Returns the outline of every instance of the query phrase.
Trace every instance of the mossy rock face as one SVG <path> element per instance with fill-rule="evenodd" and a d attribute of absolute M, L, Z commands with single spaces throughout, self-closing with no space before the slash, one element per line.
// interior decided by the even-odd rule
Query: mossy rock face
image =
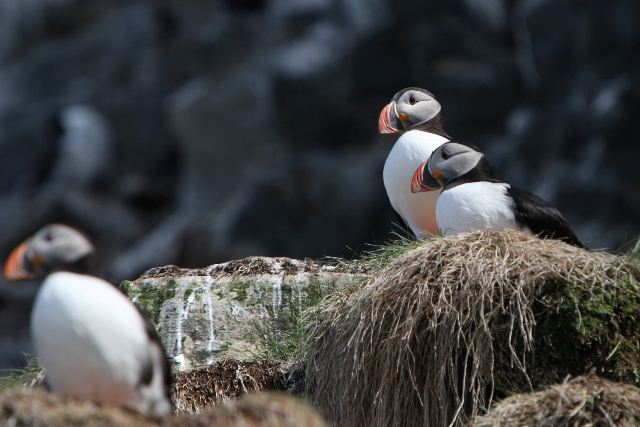
<path fill-rule="evenodd" d="M 316 305 L 324 295 L 346 285 L 364 281 L 369 277 L 362 274 L 351 274 L 337 271 L 335 267 L 325 266 L 309 261 L 301 261 L 284 258 L 251 257 L 246 259 L 211 266 L 204 269 L 183 269 L 173 266 L 151 269 L 135 281 L 122 283 L 121 287 L 132 300 L 147 312 L 156 325 L 167 352 L 179 370 L 183 370 L 229 358 L 244 360 L 255 359 L 260 350 L 260 342 L 264 335 L 277 333 L 280 325 L 286 324 L 291 315 L 298 315 L 301 308 Z"/>
<path fill-rule="evenodd" d="M 528 355 L 527 371 L 531 385 L 520 370 L 510 368 L 508 361 L 510 357 L 501 358 L 497 351 L 496 388 L 503 393 L 522 392 L 540 389 L 550 384 L 561 382 L 567 375 L 576 376 L 592 371 L 607 379 L 640 386 L 640 298 L 640 288 L 637 280 L 632 274 L 619 279 L 616 286 L 587 286 L 583 284 L 558 281 L 549 282 L 542 289 L 538 300 L 532 307 L 535 314 L 536 324 L 534 331 L 534 348 Z"/>

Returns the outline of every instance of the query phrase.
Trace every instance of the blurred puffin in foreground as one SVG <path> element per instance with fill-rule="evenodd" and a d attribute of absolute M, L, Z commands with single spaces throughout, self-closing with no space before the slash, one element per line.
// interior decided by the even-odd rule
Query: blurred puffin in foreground
<path fill-rule="evenodd" d="M 46 277 L 36 297 L 31 317 L 31 332 L 34 344 L 47 372 L 47 381 L 54 392 L 79 398 L 123 403 L 145 413 L 159 415 L 171 413 L 172 407 L 169 397 L 170 374 L 165 353 L 154 327 L 148 319 L 127 297 L 111 284 L 99 278 L 73 272 L 82 270 L 82 262 L 95 248 L 83 234 L 68 226 L 52 224 L 46 226 L 13 250 L 4 265 L 4 277 L 9 280 L 32 280 Z"/>
<path fill-rule="evenodd" d="M 558 239 L 579 247 L 586 248 L 584 244 L 578 239 L 571 227 L 559 211 L 538 196 L 495 179 L 492 168 L 483 154 L 474 146 L 453 142 L 449 142 L 438 147 L 429 158 L 416 169 L 412 179 L 411 192 L 418 193 L 442 190 L 437 201 L 436 214 L 438 224 L 444 235 L 451 235 L 475 229 L 496 229 L 509 228 L 546 238 Z"/>
<path fill-rule="evenodd" d="M 380 114 L 378 124 L 379 132 L 383 134 L 404 133 L 393 146 L 384 165 L 383 176 L 384 184 L 392 206 L 404 224 L 418 237 L 439 232 L 436 220 L 435 209 L 438 192 L 418 194 L 411 194 L 410 185 L 413 172 L 436 148 L 451 139 L 445 130 L 446 120 L 440 104 L 430 92 L 416 87 L 409 87 L 397 93 Z"/>

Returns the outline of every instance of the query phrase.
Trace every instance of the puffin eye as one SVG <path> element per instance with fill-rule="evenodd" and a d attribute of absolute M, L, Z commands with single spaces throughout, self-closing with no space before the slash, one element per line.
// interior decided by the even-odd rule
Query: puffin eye
<path fill-rule="evenodd" d="M 409 100 L 410 105 L 414 105 L 416 102 L 415 98 L 412 95 Z"/>
<path fill-rule="evenodd" d="M 450 159 L 448 158 L 452 157 L 443 150 L 442 153 L 442 158 L 445 160 Z"/>

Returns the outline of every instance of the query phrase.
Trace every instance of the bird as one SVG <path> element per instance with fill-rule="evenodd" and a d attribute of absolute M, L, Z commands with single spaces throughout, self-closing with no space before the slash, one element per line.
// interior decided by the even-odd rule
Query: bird
<path fill-rule="evenodd" d="M 452 138 L 446 133 L 446 118 L 439 103 L 433 94 L 424 89 L 416 87 L 410 87 L 402 90 L 395 95 L 389 104 L 384 107 L 379 116 L 378 125 L 380 134 L 392 134 L 403 133 L 393 146 L 385 162 L 383 172 L 383 180 L 388 197 L 393 208 L 402 223 L 418 237 L 438 232 L 435 210 L 438 193 L 411 194 L 410 185 L 413 172 L 436 148 Z"/>
<path fill-rule="evenodd" d="M 112 284 L 99 278 L 80 273 L 88 256 L 94 252 L 94 245 L 78 230 L 62 224 L 49 224 L 19 245 L 11 252 L 4 266 L 3 274 L 6 279 L 14 281 L 44 279 L 36 297 L 31 315 L 31 333 L 36 351 L 41 358 L 47 374 L 47 382 L 53 392 L 82 399 L 122 403 L 146 414 L 163 415 L 173 412 L 169 395 L 171 377 L 164 349 L 153 325 L 143 312 Z"/>
<path fill-rule="evenodd" d="M 427 192 L 441 190 L 436 207 L 436 215 L 437 221 L 444 235 L 453 235 L 473 229 L 498 229 L 509 228 L 540 237 L 557 239 L 578 247 L 587 248 L 576 235 L 570 225 L 559 211 L 540 197 L 496 179 L 490 164 L 486 158 L 474 145 L 455 142 L 448 142 L 437 148 L 428 159 L 415 170 L 410 188 L 413 193 Z"/>

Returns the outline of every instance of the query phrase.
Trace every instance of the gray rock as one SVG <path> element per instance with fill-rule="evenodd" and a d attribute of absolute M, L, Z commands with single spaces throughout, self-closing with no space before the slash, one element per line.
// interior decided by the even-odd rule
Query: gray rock
<path fill-rule="evenodd" d="M 173 266 L 152 269 L 133 282 L 124 281 L 121 286 L 133 301 L 144 309 L 156 325 L 163 344 L 179 370 L 185 370 L 227 358 L 246 360 L 255 359 L 260 350 L 261 334 L 277 331 L 278 327 L 290 314 L 293 308 L 311 304 L 310 300 L 346 285 L 365 281 L 368 276 L 340 271 L 334 266 L 321 265 L 312 261 L 302 261 L 286 258 L 251 257 L 242 260 L 229 262 L 195 270 L 183 269 Z"/>

